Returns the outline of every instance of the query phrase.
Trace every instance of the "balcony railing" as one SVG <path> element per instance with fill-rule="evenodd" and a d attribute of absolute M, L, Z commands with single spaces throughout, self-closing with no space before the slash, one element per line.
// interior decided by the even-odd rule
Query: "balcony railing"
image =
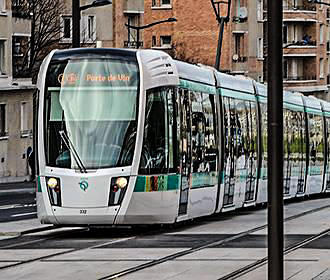
<path fill-rule="evenodd" d="M 298 5 L 300 6 L 294 5 L 284 5 L 283 8 L 284 11 L 291 11 L 291 10 L 295 11 L 299 10 L 297 11 L 316 11 L 316 6 L 310 5 Z"/>
<path fill-rule="evenodd" d="M 283 43 L 283 48 L 286 48 L 292 46 L 292 47 L 297 46 L 316 46 L 316 41 L 306 41 L 300 40 L 302 41 L 288 41 Z"/>
<path fill-rule="evenodd" d="M 247 61 L 247 57 L 244 56 L 240 56 L 236 58 L 233 58 L 233 62 L 235 63 L 239 63 L 246 62 Z"/>
<path fill-rule="evenodd" d="M 283 77 L 283 80 L 286 81 L 299 81 L 297 82 L 301 81 L 312 80 L 316 80 L 316 76 L 310 75 L 312 76 L 291 76 Z"/>

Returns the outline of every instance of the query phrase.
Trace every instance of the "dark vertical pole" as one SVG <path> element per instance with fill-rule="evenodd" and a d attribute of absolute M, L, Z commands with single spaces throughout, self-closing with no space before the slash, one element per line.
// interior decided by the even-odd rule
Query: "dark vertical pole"
<path fill-rule="evenodd" d="M 223 35 L 225 20 L 226 19 L 222 17 L 219 24 L 220 24 L 220 28 L 219 32 L 218 43 L 217 49 L 216 60 L 215 68 L 219 71 L 220 71 L 220 65 L 221 55 L 222 47 Z"/>
<path fill-rule="evenodd" d="M 128 28 L 127 26 L 128 30 L 128 46 L 130 49 L 130 25 L 131 21 L 129 16 L 128 19 Z"/>
<path fill-rule="evenodd" d="M 75 48 L 79 48 L 80 46 L 80 3 L 79 1 L 81 0 L 72 0 L 72 47 Z"/>
<path fill-rule="evenodd" d="M 283 89 L 282 56 L 282 33 L 283 11 L 283 5 L 282 1 L 268 0 L 268 58 L 267 69 L 268 75 L 267 79 L 268 83 L 268 256 L 269 260 L 268 265 L 268 280 L 283 280 L 283 185 Z"/>
<path fill-rule="evenodd" d="M 136 48 L 139 49 L 139 42 L 140 38 L 139 34 L 140 36 L 140 31 L 138 27 L 136 30 L 137 34 L 136 39 L 137 37 L 137 44 Z"/>

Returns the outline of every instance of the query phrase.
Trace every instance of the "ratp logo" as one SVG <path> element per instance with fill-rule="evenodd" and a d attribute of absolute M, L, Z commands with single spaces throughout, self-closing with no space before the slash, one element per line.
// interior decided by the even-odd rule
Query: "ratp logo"
<path fill-rule="evenodd" d="M 84 190 L 82 191 L 86 192 L 89 186 L 88 182 L 86 181 L 88 180 L 82 179 L 81 179 L 79 183 L 78 183 L 81 190 Z"/>

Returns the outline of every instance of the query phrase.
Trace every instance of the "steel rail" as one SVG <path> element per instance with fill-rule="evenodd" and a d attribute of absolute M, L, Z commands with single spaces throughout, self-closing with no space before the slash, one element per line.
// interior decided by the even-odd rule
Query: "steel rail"
<path fill-rule="evenodd" d="M 123 276 L 137 272 L 154 266 L 163 263 L 174 260 L 179 257 L 185 256 L 207 248 L 222 245 L 229 242 L 240 238 L 263 229 L 267 228 L 267 224 L 248 230 L 227 238 L 215 241 L 212 241 L 204 245 L 193 248 L 188 249 L 165 257 L 150 261 L 150 262 L 132 267 L 116 273 L 108 275 L 98 279 L 99 280 L 105 280 L 118 279 Z M 321 207 L 313 209 L 288 217 L 283 221 L 289 221 L 317 212 L 321 211 L 325 209 L 330 208 L 330 205 L 326 205 Z M 259 265 L 264 261 L 264 259 L 256 261 L 258 262 L 254 263 L 254 266 Z M 222 280 L 227 278 L 219 278 Z M 229 275 L 232 277 L 232 274 Z"/>

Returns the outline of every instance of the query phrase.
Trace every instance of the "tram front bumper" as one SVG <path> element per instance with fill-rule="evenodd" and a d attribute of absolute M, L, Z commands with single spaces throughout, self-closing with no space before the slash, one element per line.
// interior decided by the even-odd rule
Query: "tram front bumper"
<path fill-rule="evenodd" d="M 120 206 L 97 208 L 77 208 L 55 207 L 53 205 L 52 209 L 53 213 L 53 217 L 48 217 L 48 220 L 46 215 L 41 221 L 43 223 L 49 223 L 51 220 L 54 225 L 54 218 L 56 220 L 55 224 L 68 225 L 90 225 L 94 224 L 96 225 L 109 224 L 107 225 L 113 224 L 117 215 Z"/>

